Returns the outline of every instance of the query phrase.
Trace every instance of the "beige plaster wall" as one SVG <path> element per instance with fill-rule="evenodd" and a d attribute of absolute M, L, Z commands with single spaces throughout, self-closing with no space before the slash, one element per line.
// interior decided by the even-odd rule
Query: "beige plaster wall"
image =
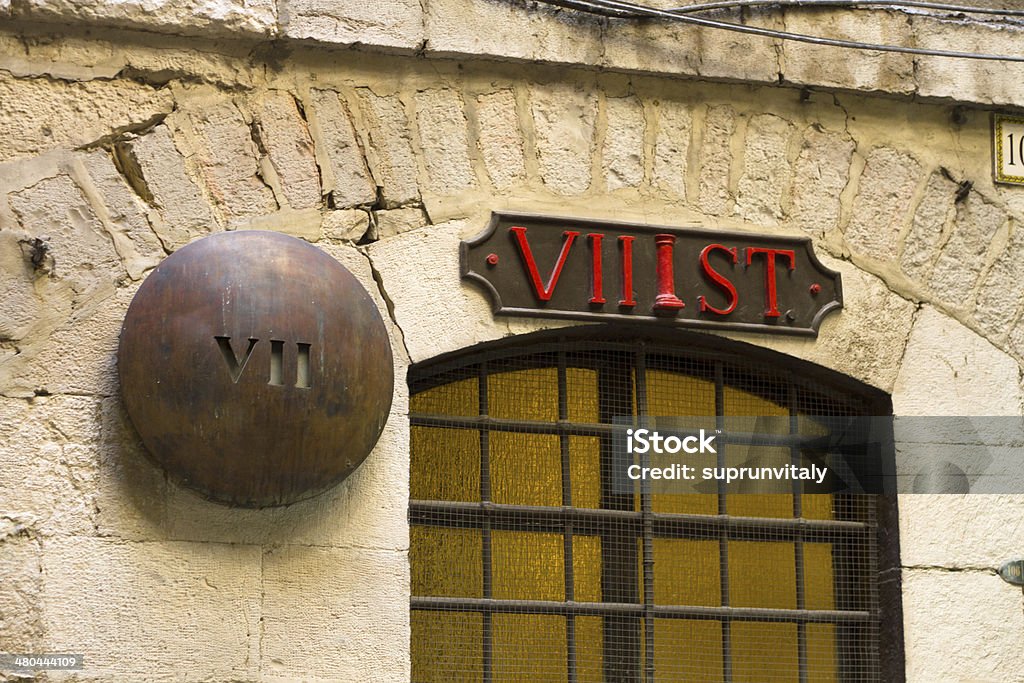
<path fill-rule="evenodd" d="M 483 294 L 458 282 L 458 241 L 482 231 L 492 208 L 812 237 L 823 262 L 843 273 L 846 308 L 825 322 L 816 341 L 732 333 L 728 336 L 830 367 L 892 393 L 897 414 L 1021 414 L 1024 189 L 991 184 L 988 111 L 966 106 L 956 124 L 950 105 L 851 94 L 479 60 L 435 59 L 194 39 L 97 29 L 92 35 L 14 22 L 0 31 L 0 461 L 0 651 L 85 651 L 90 665 L 76 680 L 405 680 L 408 676 L 407 391 L 401 380 L 384 437 L 368 460 L 345 483 L 322 497 L 277 510 L 235 510 L 208 503 L 173 485 L 146 460 L 118 399 L 115 353 L 120 322 L 141 280 L 167 253 L 214 230 L 276 229 L 314 242 L 353 271 L 374 296 L 389 325 L 398 379 L 412 361 L 557 323 L 493 318 Z M 1021 553 L 1023 499 L 1008 495 L 994 500 L 915 497 L 901 499 L 908 673 L 911 680 L 1013 680 L 1024 668 L 1024 603 L 992 573 L 997 562 Z M 246 3 L 237 21 L 259 27 L 259 3 Z M 42 2 L 10 5 L 31 18 L 51 6 Z"/>

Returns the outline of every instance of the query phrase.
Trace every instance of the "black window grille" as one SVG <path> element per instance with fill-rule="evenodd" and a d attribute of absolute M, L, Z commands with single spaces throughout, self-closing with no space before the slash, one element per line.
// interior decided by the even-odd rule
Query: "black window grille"
<path fill-rule="evenodd" d="M 891 681 L 903 678 L 894 504 L 880 497 L 800 493 L 727 495 L 721 490 L 685 496 L 642 492 L 626 496 L 611 486 L 611 423 L 622 416 L 707 416 L 718 423 L 730 415 L 800 416 L 889 414 L 892 406 L 883 394 L 846 378 L 748 347 L 698 335 L 622 339 L 602 330 L 579 329 L 490 346 L 418 366 L 410 372 L 411 471 L 410 484 L 412 681 L 727 681 Z"/>

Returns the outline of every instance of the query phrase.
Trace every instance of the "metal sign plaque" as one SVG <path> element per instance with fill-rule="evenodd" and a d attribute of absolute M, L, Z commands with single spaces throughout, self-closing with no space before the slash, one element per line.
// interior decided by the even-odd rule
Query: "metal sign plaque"
<path fill-rule="evenodd" d="M 712 231 L 495 212 L 485 232 L 461 243 L 461 277 L 480 285 L 490 298 L 496 315 L 561 318 L 594 321 L 645 321 L 657 324 L 816 336 L 824 316 L 843 306 L 840 274 L 825 267 L 816 258 L 809 238 Z"/>
<path fill-rule="evenodd" d="M 998 114 L 993 114 L 993 145 L 994 177 L 995 182 L 1007 184 L 1024 184 L 1024 118 L 1017 116 L 1009 116 Z"/>
<path fill-rule="evenodd" d="M 338 483 L 363 461 L 377 441 L 389 413 L 393 389 L 393 364 L 387 332 L 373 299 L 351 273 L 324 252 L 296 238 L 270 232 L 244 231 L 215 234 L 187 245 L 164 260 L 145 280 L 129 307 L 121 334 L 118 361 L 123 398 L 129 415 L 152 457 L 178 482 L 213 500 L 234 505 L 256 507 L 285 504 L 315 495 Z"/>

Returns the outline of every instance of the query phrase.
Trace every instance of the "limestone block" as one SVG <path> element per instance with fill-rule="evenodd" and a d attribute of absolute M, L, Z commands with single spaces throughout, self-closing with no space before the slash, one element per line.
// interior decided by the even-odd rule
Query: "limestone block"
<path fill-rule="evenodd" d="M 900 263 L 903 272 L 913 279 L 924 285 L 931 270 L 931 265 L 938 251 L 942 234 L 951 217 L 957 184 L 939 172 L 934 172 L 929 178 L 923 197 L 915 212 L 910 229 L 904 241 Z"/>
<path fill-rule="evenodd" d="M 1007 217 L 1001 209 L 989 203 L 979 193 L 971 192 L 964 201 L 958 204 L 951 234 L 935 264 L 929 284 L 938 300 L 957 308 L 966 307 L 971 293 L 985 263 L 987 253 L 996 234 L 1007 222 Z"/>
<path fill-rule="evenodd" d="M 319 184 L 319 174 L 314 156 L 314 150 L 306 122 L 298 109 L 296 101 L 288 92 L 272 91 L 263 98 L 258 111 L 259 121 L 260 141 L 268 156 L 288 205 L 293 209 L 302 210 L 320 205 L 321 195 Z"/>
<path fill-rule="evenodd" d="M 39 608 L 41 587 L 41 554 L 38 542 L 26 534 L 17 534 L 14 529 L 18 526 L 9 518 L 0 516 L 0 576 L 4 577 L 0 584 L 0 641 L 7 652 L 39 652 L 45 627 L 40 618 Z"/>
<path fill-rule="evenodd" d="M 784 80 L 793 83 L 869 91 L 878 90 L 895 93 L 912 93 L 915 87 L 914 56 L 907 54 L 875 52 L 816 45 L 794 41 L 781 41 L 783 59 L 782 74 Z M 850 10 L 846 11 L 824 12 L 813 9 L 787 9 L 784 16 L 785 29 L 797 33 L 878 44 L 897 45 L 911 45 L 911 27 L 906 15 L 896 12 Z"/>
<path fill-rule="evenodd" d="M 1019 415 L 1023 397 L 1018 381 L 1019 368 L 1014 359 L 974 332 L 930 306 L 925 306 L 917 316 L 906 349 L 893 392 L 894 413 L 898 415 Z"/>
<path fill-rule="evenodd" d="M 426 33 L 426 51 L 439 56 L 472 55 L 502 57 L 534 61 L 591 64 L 598 64 L 602 53 L 600 19 L 577 12 L 569 12 L 546 6 L 520 5 L 502 2 L 466 2 L 462 0 L 433 0 L 427 4 Z"/>
<path fill-rule="evenodd" d="M 471 288 L 460 282 L 458 254 L 462 222 L 435 225 L 431 230 L 412 231 L 370 245 L 367 250 L 381 279 L 382 285 L 392 301 L 395 319 L 405 334 L 404 339 L 411 359 L 415 362 L 452 350 L 468 347 L 485 337 L 491 338 L 492 318 L 489 301 L 475 288 Z"/>
<path fill-rule="evenodd" d="M 153 226 L 165 248 L 174 251 L 194 239 L 216 229 L 213 216 L 200 190 L 187 174 L 184 159 L 176 147 L 169 128 L 165 125 L 159 125 L 145 135 L 117 145 L 115 149 L 122 172 L 159 212 Z"/>
<path fill-rule="evenodd" d="M 47 150 L 65 147 L 78 147 L 120 130 L 148 121 L 157 115 L 170 112 L 173 106 L 169 91 L 157 89 L 128 80 L 95 80 L 84 82 L 68 82 L 45 78 L 30 78 L 16 79 L 0 74 L 0 138 L 5 142 L 0 148 L 0 162 L 35 155 Z"/>
<path fill-rule="evenodd" d="M 88 397 L 62 396 L 58 397 L 39 397 L 30 402 L 17 399 L 4 399 L 0 405 L 4 421 L 0 443 L 0 516 L 7 514 L 28 515 L 31 519 L 33 533 L 43 536 L 91 533 L 93 529 L 96 470 L 95 448 L 98 408 L 97 400 Z"/>
<path fill-rule="evenodd" d="M 392 208 L 417 201 L 420 197 L 417 182 L 417 163 L 411 144 L 409 125 L 401 100 L 395 95 L 380 96 L 365 87 L 357 90 L 361 111 L 366 122 L 369 144 L 372 154 L 368 154 L 370 169 L 380 190 L 383 203 L 386 208 Z"/>
<path fill-rule="evenodd" d="M 370 227 L 369 215 L 366 211 L 354 210 L 331 211 L 323 215 L 322 230 L 324 239 L 332 239 L 353 242 L 357 242 L 366 234 Z"/>
<path fill-rule="evenodd" d="M 384 239 L 429 225 L 429 221 L 422 209 L 415 208 L 373 212 L 376 223 L 375 234 L 378 239 Z"/>
<path fill-rule="evenodd" d="M 848 135 L 826 130 L 813 124 L 804 131 L 802 145 L 794 166 L 791 214 L 792 221 L 802 229 L 815 236 L 819 236 L 839 226 L 841 215 L 840 195 L 849 182 L 850 164 L 855 145 Z"/>
<path fill-rule="evenodd" d="M 539 157 L 540 172 L 544 183 L 555 193 L 565 195 L 578 195 L 586 191 L 591 185 L 591 165 L 597 109 L 597 96 L 578 86 L 563 84 L 537 85 L 531 89 L 530 100 Z"/>
<path fill-rule="evenodd" d="M 260 176 L 258 162 L 258 150 L 253 140 L 250 128 L 235 105 L 229 101 L 191 111 L 187 115 L 196 134 L 198 163 L 211 195 L 224 212 L 229 226 L 253 217 L 270 213 L 278 208 L 273 193 Z"/>
<path fill-rule="evenodd" d="M 723 215 L 729 212 L 731 202 L 730 185 L 730 169 L 732 161 L 730 143 L 736 127 L 736 115 L 731 106 L 709 106 L 705 116 L 703 138 L 701 149 L 701 162 L 698 203 L 702 212 L 713 215 Z"/>
<path fill-rule="evenodd" d="M 75 537 L 49 540 L 43 547 L 43 618 L 47 627 L 46 643 L 50 651 L 86 653 L 84 675 L 111 680 L 135 680 L 179 677 L 186 666 L 193 678 L 207 680 L 246 680 L 258 677 L 260 618 L 260 549 L 252 546 L 204 543 L 135 543 L 93 538 Z"/>
<path fill-rule="evenodd" d="M 882 260 L 892 260 L 896 254 L 897 240 L 908 208 L 921 174 L 921 165 L 910 155 L 889 147 L 877 147 L 868 154 L 856 197 L 853 201 L 851 219 L 845 230 L 846 241 L 854 251 L 865 256 Z"/>
<path fill-rule="evenodd" d="M 524 179 L 525 171 L 523 144 L 516 105 L 515 93 L 511 90 L 499 90 L 494 92 L 480 95 L 476 98 L 476 113 L 478 126 L 477 137 L 479 149 L 492 185 L 498 191 L 506 190 Z"/>
<path fill-rule="evenodd" d="M 428 186 L 433 193 L 441 195 L 455 194 L 475 186 L 475 178 L 469 159 L 467 136 L 467 124 L 462 97 L 456 90 L 444 88 L 418 91 L 415 96 L 418 139 L 427 173 Z"/>
<path fill-rule="evenodd" d="M 28 248 L 20 242 L 24 237 L 9 231 L 0 231 L 0 298 L 4 303 L 0 311 L 0 338 L 15 342 L 28 335 L 40 315 L 44 302 L 35 290 L 36 276 L 31 259 L 27 257 Z"/>
<path fill-rule="evenodd" d="M 792 169 L 787 156 L 790 139 L 794 131 L 793 125 L 780 117 L 770 114 L 763 114 L 752 117 L 749 122 L 745 139 L 744 170 L 739 182 L 734 212 L 748 222 L 765 225 L 777 224 L 782 215 L 782 199 L 791 181 Z"/>
<path fill-rule="evenodd" d="M 377 0 L 371 3 L 355 2 L 348 0 L 341 2 L 329 0 L 289 0 L 282 10 L 281 21 L 283 34 L 289 38 L 308 39 L 326 43 L 348 45 L 355 44 L 404 49 L 409 51 L 418 49 L 424 41 L 423 8 L 418 0 Z"/>
<path fill-rule="evenodd" d="M 899 496 L 900 551 L 901 561 L 906 566 L 940 566 L 956 568 L 984 567 L 997 568 L 1008 559 L 1019 554 L 1019 550 L 1024 544 L 1024 495 L 971 494 L 967 495 L 933 495 L 916 494 Z"/>
<path fill-rule="evenodd" d="M 307 108 L 310 130 L 316 142 L 316 150 L 322 175 L 323 191 L 330 194 L 333 208 L 344 209 L 356 206 L 373 204 L 376 200 L 376 186 L 367 167 L 365 156 L 356 138 L 355 132 L 346 103 L 334 91 L 312 89 L 309 97 L 311 105 Z"/>
<path fill-rule="evenodd" d="M 144 271 L 156 266 L 165 254 L 162 246 L 147 217 L 147 208 L 118 172 L 109 153 L 104 150 L 95 150 L 76 160 L 75 166 L 80 163 L 86 172 L 78 175 L 77 180 L 90 201 L 106 230 L 130 277 L 138 280 Z"/>
<path fill-rule="evenodd" d="M 974 317 L 986 332 L 996 335 L 1006 332 L 1010 324 L 1014 319 L 1024 296 L 1024 229 L 1016 226 L 1015 231 L 989 271 L 979 289 Z"/>
<path fill-rule="evenodd" d="M 607 191 L 612 191 L 627 187 L 638 187 L 644 179 L 644 138 L 646 127 L 643 104 L 635 97 L 610 98 L 606 99 L 606 113 L 607 125 L 604 141 L 602 164 Z"/>
<path fill-rule="evenodd" d="M 60 175 L 45 179 L 28 188 L 9 195 L 9 201 L 22 227 L 30 236 L 45 239 L 49 246 L 48 254 L 53 260 L 51 276 L 68 283 L 78 300 L 100 287 L 111 287 L 115 281 L 125 275 L 125 271 L 115 250 L 110 237 L 79 188 L 75 185 L 69 176 Z"/>
<path fill-rule="evenodd" d="M 1007 62 L 957 59 L 921 56 L 916 58 L 916 77 L 919 95 L 923 96 L 1002 105 L 1018 106 L 1024 96 L 1024 64 Z M 1007 23 L 989 23 L 931 19 L 911 17 L 917 46 L 938 49 L 1001 55 L 1020 55 L 1020 43 L 1024 38 L 1024 29 L 1020 26 Z"/>
<path fill-rule="evenodd" d="M 336 677 L 346 680 L 406 680 L 409 669 L 409 618 L 408 597 L 410 588 L 407 552 L 301 546 L 284 546 L 266 552 L 263 561 L 263 620 L 262 655 L 273 674 L 289 677 Z"/>
<path fill-rule="evenodd" d="M 654 105 L 658 120 L 654 151 L 653 170 L 653 185 L 675 197 L 685 199 L 686 195 L 686 177 L 692 125 L 692 116 L 689 106 L 679 102 L 662 100 Z"/>
<path fill-rule="evenodd" d="M 18 4 L 15 14 L 25 18 L 143 29 L 175 34 L 209 34 L 220 35 L 240 33 L 258 36 L 272 36 L 276 31 L 276 10 L 274 0 L 188 0 L 184 2 L 176 0 L 130 0 L 122 2 L 109 2 L 105 0 L 27 0 Z"/>
<path fill-rule="evenodd" d="M 1021 589 L 1008 585 L 992 572 L 982 571 L 965 572 L 910 568 L 903 570 L 903 601 L 907 681 L 992 681 L 1011 680 L 1024 670 L 1024 649 L 1019 647 L 1020 634 L 1024 628 Z"/>

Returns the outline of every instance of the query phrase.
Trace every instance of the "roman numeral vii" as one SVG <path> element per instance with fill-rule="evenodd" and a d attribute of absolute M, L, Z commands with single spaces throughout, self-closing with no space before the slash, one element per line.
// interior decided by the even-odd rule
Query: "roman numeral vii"
<path fill-rule="evenodd" d="M 227 366 L 228 371 L 233 383 L 237 383 L 252 354 L 255 347 L 261 340 L 254 338 L 248 338 L 248 346 L 243 356 L 239 358 L 232 347 L 230 337 L 222 336 L 214 336 Z M 296 367 L 296 379 L 295 388 L 307 388 L 311 387 L 310 378 L 310 353 L 311 345 L 307 343 L 296 343 L 297 348 Z M 270 340 L 271 352 L 268 384 L 275 386 L 283 386 L 283 359 L 285 342 L 280 340 Z"/>

